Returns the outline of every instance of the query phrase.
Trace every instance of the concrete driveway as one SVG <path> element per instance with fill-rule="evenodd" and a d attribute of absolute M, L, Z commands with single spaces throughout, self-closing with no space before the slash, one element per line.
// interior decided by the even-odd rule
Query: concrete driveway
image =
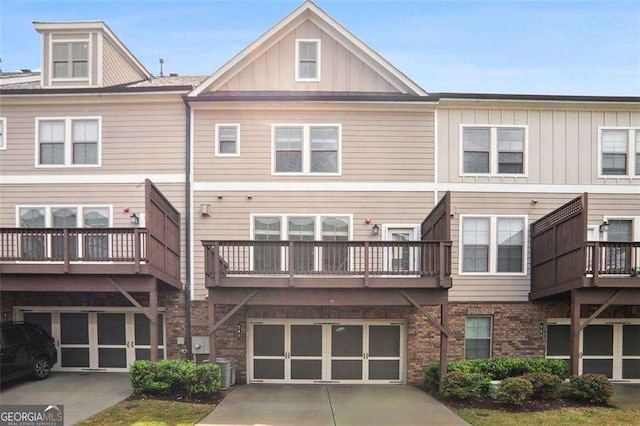
<path fill-rule="evenodd" d="M 129 373 L 67 373 L 53 372 L 48 379 L 41 381 L 24 380 L 3 384 L 0 394 L 0 404 L 55 405 L 64 405 L 64 413 L 65 425 L 71 425 L 103 410 L 119 402 L 132 394 L 132 390 Z"/>
<path fill-rule="evenodd" d="M 443 405 L 422 391 L 412 386 L 334 385 L 277 385 L 262 384 L 239 386 L 227 395 L 219 406 L 198 425 L 276 425 L 280 426 L 293 425 L 328 426 L 361 425 L 371 426 L 376 425 L 412 426 L 423 425 L 466 425 L 468 424 Z"/>

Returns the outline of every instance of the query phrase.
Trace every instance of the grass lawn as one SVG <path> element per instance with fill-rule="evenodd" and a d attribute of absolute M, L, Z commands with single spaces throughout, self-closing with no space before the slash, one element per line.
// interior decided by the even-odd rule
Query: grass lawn
<path fill-rule="evenodd" d="M 214 404 L 191 403 L 149 399 L 134 399 L 132 400 L 125 400 L 77 424 L 83 426 L 124 425 L 149 426 L 178 426 L 195 425 L 214 409 Z"/>
<path fill-rule="evenodd" d="M 487 409 L 463 408 L 455 409 L 455 412 L 465 420 L 473 425 L 479 426 L 522 425 L 551 425 L 555 426 L 574 425 L 640 425 L 640 409 L 624 409 L 605 407 L 566 407 L 564 408 L 545 411 L 527 412 L 515 412 Z"/>

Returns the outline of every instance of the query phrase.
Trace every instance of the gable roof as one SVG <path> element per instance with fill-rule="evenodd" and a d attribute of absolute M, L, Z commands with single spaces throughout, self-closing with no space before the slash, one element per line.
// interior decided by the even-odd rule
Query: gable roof
<path fill-rule="evenodd" d="M 309 20 L 333 37 L 366 64 L 381 75 L 402 93 L 410 94 L 416 96 L 428 96 L 428 93 L 378 53 L 363 42 L 347 29 L 321 9 L 310 0 L 306 1 L 248 46 L 206 79 L 187 96 L 196 97 L 207 91 L 215 91 L 268 49 L 288 34 L 292 30 L 306 20 Z"/>
<path fill-rule="evenodd" d="M 40 22 L 36 21 L 32 23 L 38 33 L 57 31 L 81 30 L 102 32 L 118 49 L 134 68 L 138 72 L 147 79 L 154 77 L 112 31 L 106 23 L 102 21 L 88 21 Z"/>

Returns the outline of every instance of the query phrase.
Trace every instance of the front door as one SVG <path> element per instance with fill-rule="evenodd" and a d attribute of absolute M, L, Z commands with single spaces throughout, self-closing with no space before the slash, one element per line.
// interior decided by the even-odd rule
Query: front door
<path fill-rule="evenodd" d="M 105 308 L 99 312 L 87 312 L 85 308 L 63 308 L 59 310 L 43 307 L 31 307 L 27 308 L 18 308 L 17 318 L 40 325 L 55 339 L 58 352 L 58 362 L 54 367 L 54 371 L 126 371 L 134 360 L 150 359 L 150 332 L 149 319 L 143 314 L 128 310 L 115 310 L 111 308 Z M 159 325 L 158 336 L 159 348 L 158 359 L 164 358 L 164 314 L 158 314 Z"/>
<path fill-rule="evenodd" d="M 342 320 L 308 320 L 257 319 L 249 320 L 248 347 L 248 369 L 250 382 L 302 383 L 404 383 L 404 364 L 405 326 L 404 322 Z"/>

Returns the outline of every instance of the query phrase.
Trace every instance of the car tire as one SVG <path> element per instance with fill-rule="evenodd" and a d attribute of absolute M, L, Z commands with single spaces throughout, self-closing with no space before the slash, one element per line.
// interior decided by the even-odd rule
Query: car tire
<path fill-rule="evenodd" d="M 48 378 L 51 372 L 51 363 L 47 357 L 42 356 L 35 359 L 32 364 L 32 375 L 34 379 L 38 380 L 42 380 Z"/>

